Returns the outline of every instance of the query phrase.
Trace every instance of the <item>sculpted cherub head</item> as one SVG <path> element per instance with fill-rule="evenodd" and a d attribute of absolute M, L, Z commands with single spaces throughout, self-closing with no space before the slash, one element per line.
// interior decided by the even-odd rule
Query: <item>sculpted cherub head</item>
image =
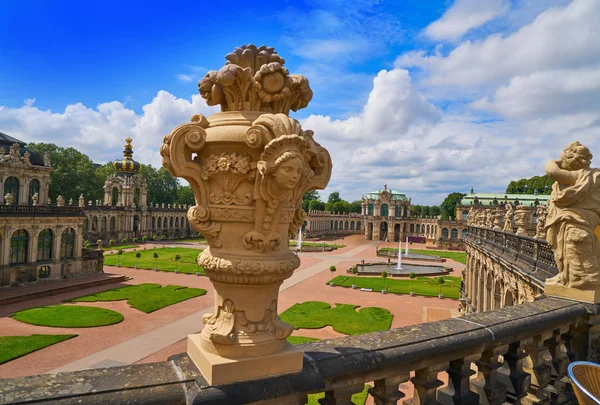
<path fill-rule="evenodd" d="M 573 142 L 567 146 L 561 154 L 560 164 L 561 168 L 565 170 L 574 171 L 590 167 L 592 158 L 593 156 L 588 148 L 579 142 Z"/>
<path fill-rule="evenodd" d="M 313 174 L 307 163 L 305 158 L 306 142 L 303 137 L 296 135 L 285 135 L 277 138 L 268 143 L 257 165 L 257 169 L 262 177 L 261 184 L 261 191 L 263 197 L 274 198 L 281 195 L 286 192 L 296 189 L 300 183 L 308 180 Z"/>

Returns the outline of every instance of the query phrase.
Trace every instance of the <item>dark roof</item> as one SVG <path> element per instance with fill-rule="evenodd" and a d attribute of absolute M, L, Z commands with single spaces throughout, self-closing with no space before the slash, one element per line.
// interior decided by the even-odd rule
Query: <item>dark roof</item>
<path fill-rule="evenodd" d="M 20 144 L 20 155 L 23 156 L 26 151 L 30 153 L 30 161 L 32 165 L 40 166 L 44 166 L 43 157 L 36 152 L 29 149 L 24 146 L 28 145 L 22 141 L 12 137 L 4 133 L 0 132 L 0 147 L 4 148 L 7 154 L 11 146 L 15 143 Z"/>

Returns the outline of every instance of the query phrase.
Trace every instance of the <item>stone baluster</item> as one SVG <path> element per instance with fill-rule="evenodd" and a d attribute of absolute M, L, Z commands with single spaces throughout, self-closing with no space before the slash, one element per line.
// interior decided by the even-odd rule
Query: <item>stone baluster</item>
<path fill-rule="evenodd" d="M 395 376 L 374 381 L 374 387 L 369 389 L 369 393 L 374 399 L 376 405 L 396 405 L 398 401 L 405 396 L 399 389 L 400 384 L 409 381 L 410 377 L 409 372 Z"/>
<path fill-rule="evenodd" d="M 531 384 L 531 375 L 523 371 L 523 364 L 524 360 L 528 355 L 523 348 L 523 342 L 515 342 L 509 345 L 509 350 L 504 356 L 509 368 L 509 373 L 508 378 L 511 385 L 507 385 L 507 395 L 513 403 L 518 404 L 523 403 L 523 398 L 527 396 L 528 391 Z"/>
<path fill-rule="evenodd" d="M 438 391 L 438 396 L 440 403 L 443 396 L 447 396 L 447 398 L 451 398 L 451 402 L 456 405 L 464 404 L 467 405 L 479 405 L 479 395 L 470 389 L 470 377 L 477 372 L 471 369 L 471 364 L 476 361 L 481 357 L 481 354 L 476 354 L 456 360 L 451 361 L 447 370 L 448 375 L 449 377 L 448 386 Z"/>
<path fill-rule="evenodd" d="M 567 348 L 562 336 L 568 332 L 568 328 L 554 330 L 552 337 L 544 342 L 552 356 L 553 373 L 552 377 L 554 389 L 550 390 L 551 395 L 550 398 L 551 404 L 561 404 L 574 400 L 573 392 L 568 377 L 568 366 L 570 362 L 567 352 Z"/>
<path fill-rule="evenodd" d="M 320 405 L 355 405 L 352 401 L 352 395 L 359 393 L 364 390 L 364 383 L 359 384 L 361 385 L 355 384 L 337 388 L 333 390 L 325 392 L 325 397 L 318 400 Z"/>
<path fill-rule="evenodd" d="M 480 360 L 476 362 L 480 373 L 482 374 L 485 380 L 485 384 L 483 387 L 483 391 L 485 395 L 485 400 L 481 402 L 488 405 L 499 405 L 506 402 L 506 397 L 507 389 L 506 385 L 499 381 L 498 371 L 503 365 L 503 363 L 499 361 L 499 356 L 504 355 L 508 350 L 508 345 L 505 345 L 483 352 Z"/>
<path fill-rule="evenodd" d="M 552 362 L 552 357 L 548 348 L 544 345 L 544 341 L 552 336 L 552 331 L 530 339 L 524 348 L 530 357 L 524 362 L 525 370 L 531 374 L 531 383 L 526 401 L 532 404 L 547 404 L 550 400 L 550 393 L 547 388 L 551 381 Z"/>
<path fill-rule="evenodd" d="M 403 403 L 407 405 L 429 405 L 438 404 L 437 399 L 437 388 L 444 384 L 437 377 L 439 372 L 447 371 L 448 363 L 442 363 L 418 370 L 415 371 L 415 375 L 411 380 L 414 385 L 414 393 L 412 398 Z"/>

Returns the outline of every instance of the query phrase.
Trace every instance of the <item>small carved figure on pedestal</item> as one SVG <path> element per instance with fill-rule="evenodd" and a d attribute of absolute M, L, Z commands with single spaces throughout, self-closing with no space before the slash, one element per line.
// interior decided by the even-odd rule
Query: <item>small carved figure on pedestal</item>
<path fill-rule="evenodd" d="M 513 224 L 514 212 L 512 204 L 508 203 L 505 207 L 506 209 L 504 218 L 505 218 L 504 224 L 503 227 L 503 231 L 506 232 L 512 233 L 513 231 Z"/>
<path fill-rule="evenodd" d="M 39 196 L 37 192 L 32 196 L 32 205 L 34 205 L 34 206 L 38 205 L 39 200 Z"/>
<path fill-rule="evenodd" d="M 85 207 L 85 200 L 83 194 L 81 194 L 78 201 L 79 207 Z"/>
<path fill-rule="evenodd" d="M 535 239 L 546 239 L 546 232 L 545 228 L 546 218 L 548 213 L 546 205 L 541 204 L 537 206 L 536 212 L 537 218 L 536 232 Z"/>

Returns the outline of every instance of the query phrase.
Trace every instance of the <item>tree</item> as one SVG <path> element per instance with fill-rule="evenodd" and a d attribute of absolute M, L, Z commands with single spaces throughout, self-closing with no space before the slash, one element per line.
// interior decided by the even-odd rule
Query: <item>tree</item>
<path fill-rule="evenodd" d="M 345 210 L 347 209 L 346 204 L 349 204 L 344 201 L 338 201 L 334 203 L 333 204 L 333 211 L 336 212 L 340 213 L 344 213 L 348 212 Z"/>
<path fill-rule="evenodd" d="M 416 274 L 414 272 L 410 272 L 409 277 L 411 280 L 411 293 L 415 292 L 414 291 L 414 279 L 416 278 Z"/>
<path fill-rule="evenodd" d="M 195 198 L 193 190 L 191 186 L 187 185 L 185 186 L 178 184 L 176 191 L 176 198 L 175 203 L 180 204 L 195 205 Z"/>
<path fill-rule="evenodd" d="M 460 203 L 461 199 L 467 195 L 462 193 L 456 192 L 449 194 L 439 207 L 441 212 L 441 220 L 447 220 L 451 217 L 455 217 L 455 212 L 456 206 Z"/>
<path fill-rule="evenodd" d="M 422 206 L 420 205 L 413 205 L 411 208 L 411 216 L 417 216 L 421 215 L 422 211 Z"/>
<path fill-rule="evenodd" d="M 445 282 L 445 280 L 441 275 L 437 280 L 437 281 L 439 285 L 439 294 L 441 297 L 442 293 L 442 287 Z"/>
<path fill-rule="evenodd" d="M 142 243 L 146 243 L 148 238 L 146 237 L 148 236 L 143 236 L 142 239 Z"/>
<path fill-rule="evenodd" d="M 117 253 L 118 257 L 118 260 L 117 267 L 120 267 L 120 257 L 123 253 L 123 249 L 119 249 Z"/>
<path fill-rule="evenodd" d="M 336 202 L 341 201 L 341 199 L 338 191 L 335 191 L 331 193 L 328 198 L 328 203 L 334 204 Z"/>
<path fill-rule="evenodd" d="M 543 176 L 534 176 L 530 178 L 525 178 L 515 181 L 511 181 L 507 187 L 506 193 L 521 194 L 540 194 L 547 195 L 551 194 L 552 188 L 554 181 L 548 174 Z"/>
<path fill-rule="evenodd" d="M 141 252 L 137 252 L 135 255 L 136 259 L 136 269 L 140 268 L 139 267 L 139 259 L 141 256 Z"/>
<path fill-rule="evenodd" d="M 158 253 L 154 252 L 153 255 L 153 257 L 155 261 L 155 270 L 158 271 L 157 262 L 158 257 L 159 257 Z"/>
<path fill-rule="evenodd" d="M 325 203 L 322 202 L 318 200 L 311 200 L 309 203 L 308 209 L 311 210 L 324 210 L 325 208 Z"/>
<path fill-rule="evenodd" d="M 354 279 L 353 288 L 355 288 L 356 284 L 356 277 L 358 273 L 358 269 L 357 266 L 354 266 L 352 269 L 352 274 L 354 275 Z"/>
<path fill-rule="evenodd" d="M 31 143 L 26 146 L 33 151 L 41 155 L 45 153 L 49 153 L 53 170 L 50 175 L 49 197 L 54 202 L 59 194 L 67 201 L 71 198 L 76 201 L 82 193 L 87 200 L 92 200 L 101 199 L 103 195 L 103 182 L 99 181 L 95 174 L 96 169 L 91 159 L 86 155 L 71 147 L 67 148 L 63 148 L 51 143 Z"/>
<path fill-rule="evenodd" d="M 383 287 L 382 292 L 386 293 L 387 292 L 386 287 L 386 280 L 388 276 L 388 272 L 387 271 L 383 271 L 382 273 L 383 283 Z"/>
<path fill-rule="evenodd" d="M 333 282 L 332 279 L 333 281 L 333 276 L 336 271 L 336 268 L 333 264 L 329 269 L 331 273 L 331 282 Z"/>
<path fill-rule="evenodd" d="M 176 263 L 176 271 L 174 272 L 178 273 L 179 267 L 179 261 L 181 258 L 181 257 L 178 253 L 175 257 Z"/>
<path fill-rule="evenodd" d="M 333 211 L 333 203 L 329 202 L 328 201 L 325 205 L 325 210 L 331 212 Z"/>
<path fill-rule="evenodd" d="M 430 207 L 428 206 L 422 206 L 421 209 L 421 215 L 424 216 L 429 216 L 430 214 Z"/>
<path fill-rule="evenodd" d="M 310 190 L 304 194 L 302 200 L 305 201 L 310 201 L 315 200 L 320 201 L 320 197 L 317 191 L 318 190 Z"/>
<path fill-rule="evenodd" d="M 143 165 L 140 170 L 140 173 L 145 177 L 148 187 L 148 192 L 147 201 L 160 204 L 170 204 L 175 203 L 177 196 L 177 190 L 179 185 L 177 179 L 171 176 L 169 172 L 164 168 L 162 167 L 157 170 L 150 165 Z"/>
<path fill-rule="evenodd" d="M 350 213 L 361 213 L 362 207 L 362 202 L 359 200 L 358 200 L 350 203 Z"/>
<path fill-rule="evenodd" d="M 431 206 L 429 211 L 429 215 L 434 217 L 438 217 L 436 216 L 440 215 L 440 208 L 437 206 Z"/>

